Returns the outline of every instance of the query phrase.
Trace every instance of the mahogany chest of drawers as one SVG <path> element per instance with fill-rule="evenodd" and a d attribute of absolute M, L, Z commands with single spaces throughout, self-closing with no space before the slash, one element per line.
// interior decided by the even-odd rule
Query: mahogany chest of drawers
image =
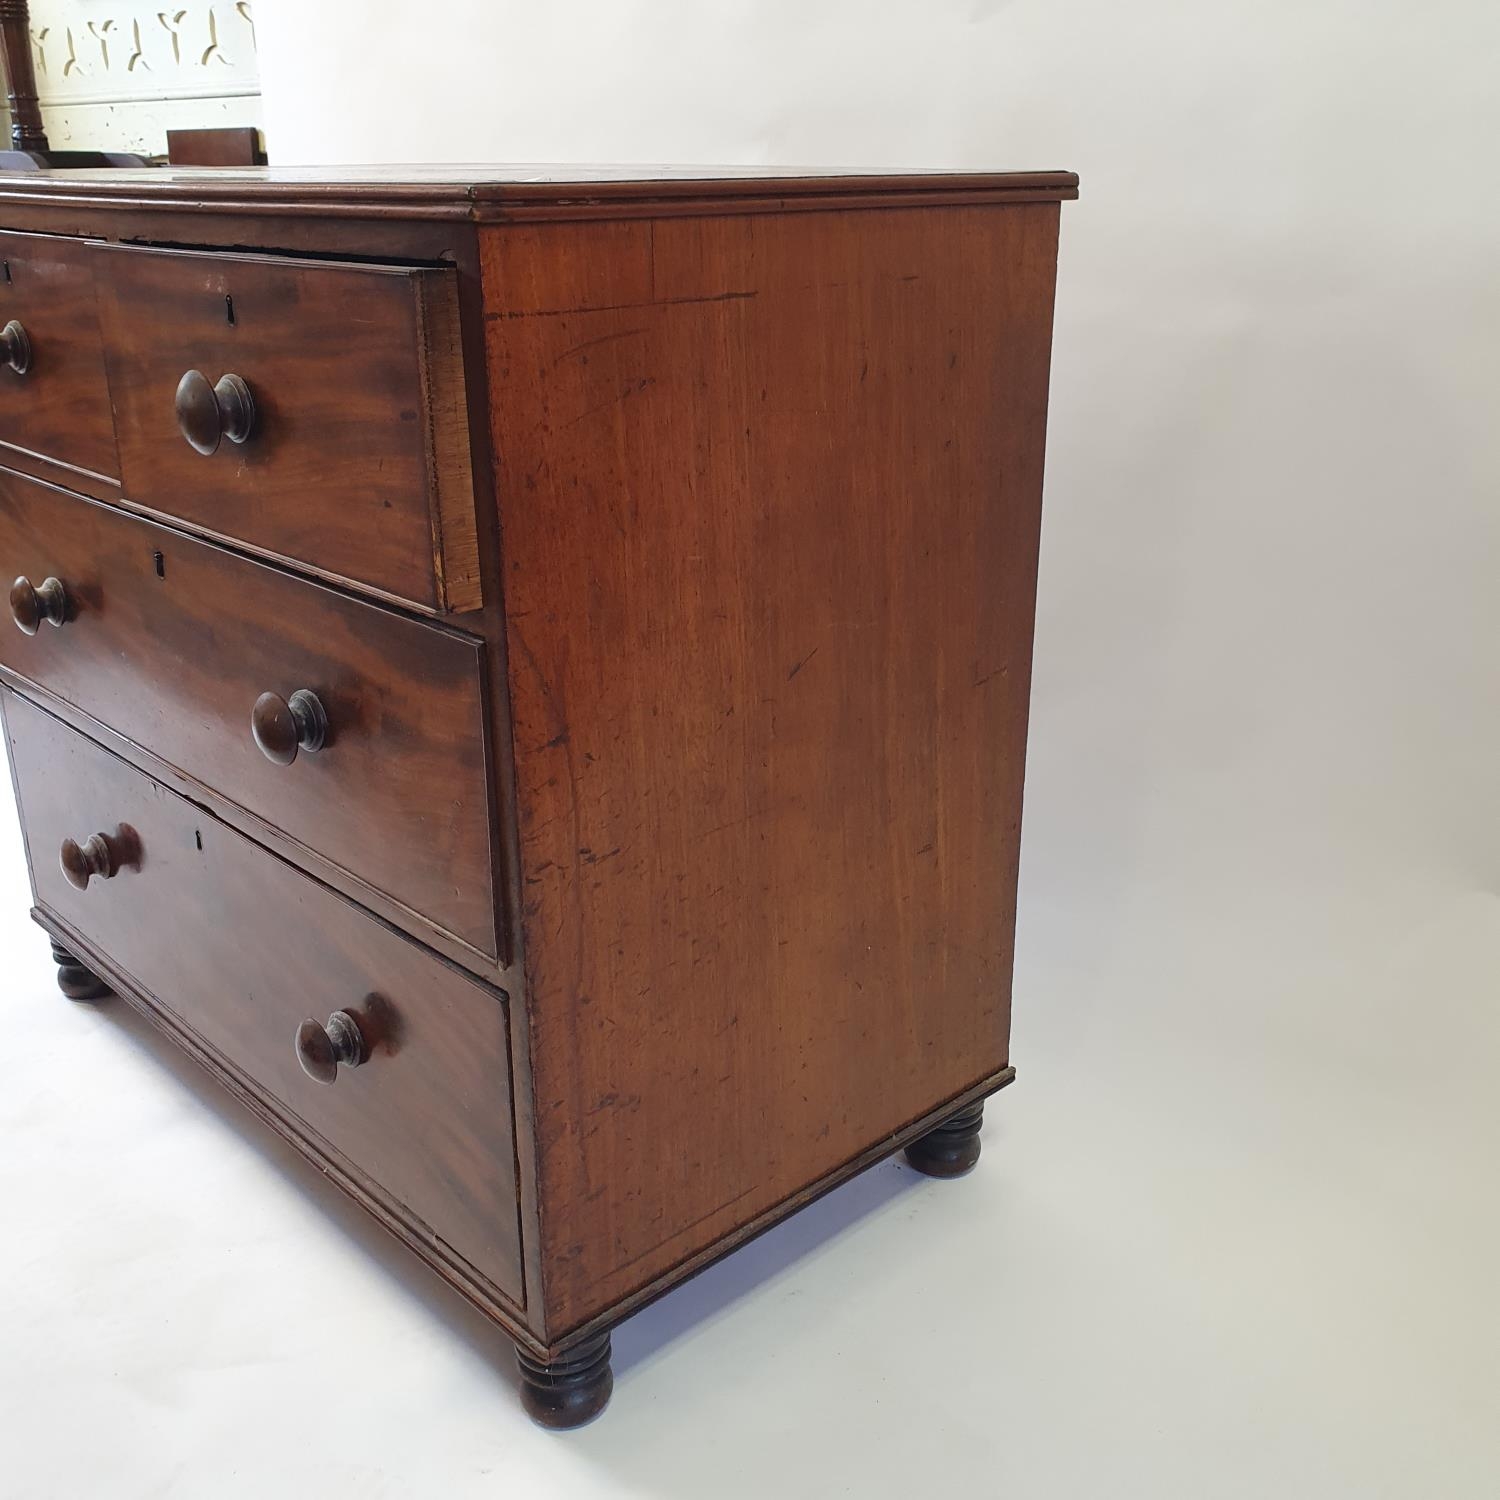
<path fill-rule="evenodd" d="M 14 624 L 0 633 L 0 702 L 40 922 L 75 1000 L 116 993 L 142 1010 L 517 1342 L 528 1410 L 559 1427 L 591 1417 L 609 1397 L 609 1329 L 635 1309 L 860 1169 L 902 1148 L 920 1169 L 955 1176 L 976 1160 L 983 1099 L 1009 1081 L 1010 980 L 1059 202 L 1077 193 L 1071 174 L 638 178 L 605 170 L 567 174 L 40 173 L 0 178 L 0 551 Z"/>

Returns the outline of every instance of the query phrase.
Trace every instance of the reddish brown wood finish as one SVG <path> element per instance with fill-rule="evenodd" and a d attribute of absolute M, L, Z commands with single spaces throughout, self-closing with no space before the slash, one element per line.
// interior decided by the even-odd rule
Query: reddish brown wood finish
<path fill-rule="evenodd" d="M 72 240 L 40 235 L 0 233 L 0 325 L 16 319 L 24 327 L 31 346 L 31 367 L 22 375 L 0 364 L 0 452 L 5 462 L 46 472 L 45 460 L 86 471 L 95 478 L 113 481 L 119 472 L 96 306 L 92 256 L 87 246 Z"/>
<path fill-rule="evenodd" d="M 15 602 L 41 635 L 0 630 L 0 676 L 274 851 L 508 989 L 517 1205 L 510 1294 L 434 1235 L 398 1180 L 422 1155 L 445 1189 L 487 1214 L 474 1171 L 449 1172 L 430 1086 L 391 1167 L 325 1154 L 327 1172 L 517 1339 L 543 1383 L 579 1384 L 578 1413 L 608 1390 L 603 1335 L 622 1317 L 851 1175 L 903 1146 L 958 1166 L 974 1151 L 978 1101 L 1007 1082 L 1010 950 L 1058 200 L 1076 195 L 1072 174 L 844 176 L 517 170 L 485 173 L 150 172 L 0 174 L 0 224 L 107 240 L 220 248 L 200 256 L 97 249 L 98 264 L 128 267 L 107 291 L 122 428 L 149 462 L 125 469 L 126 487 L 13 451 L 8 463 L 328 578 L 433 613 L 465 549 L 488 602 L 462 619 L 472 667 L 435 678 L 418 649 L 352 629 L 329 645 L 323 607 L 419 625 L 162 527 L 164 580 L 132 550 L 153 527 L 68 500 L 121 530 L 97 552 L 112 608 L 83 590 L 58 631 L 24 589 Z M 89 905 L 151 878 L 151 839 L 141 860 L 55 908 L 59 845 L 36 857 L 39 915 L 85 988 L 113 985 L 314 1158 L 327 1149 L 285 1102 L 294 1086 L 336 1102 L 374 1076 L 338 1015 L 360 999 L 323 992 L 299 1007 L 276 1066 L 298 1069 L 294 1032 L 319 1076 L 265 1084 L 257 1038 L 241 1028 L 206 1042 L 192 1006 L 217 1014 L 217 971 L 192 954 L 153 955 L 146 976 L 112 928 L 82 929 Z M 387 732 L 431 748 L 405 792 L 292 806 L 294 777 L 333 764 L 298 688 L 338 713 L 356 703 Z M 440 906 L 447 798 L 457 784 L 465 806 L 452 869 L 499 871 L 503 923 L 488 945 L 460 941 L 367 882 L 377 867 L 429 913 Z M 207 925 L 217 961 L 233 943 L 264 963 L 279 906 L 239 875 L 168 912 L 171 933 Z M 417 488 L 390 422 L 397 355 L 426 340 L 431 429 Z M 292 939 L 301 975 L 321 956 L 316 916 L 327 902 L 458 985 L 452 971 L 278 860 L 255 854 L 285 889 L 316 893 Z M 372 299 L 326 288 L 347 275 L 431 274 L 457 293 L 360 327 Z M 191 367 L 187 417 L 202 446 L 241 405 L 212 391 L 226 373 L 244 377 L 256 411 L 248 444 L 194 454 L 176 426 L 176 382 Z M 351 674 L 342 706 L 311 672 L 241 672 L 241 658 L 284 666 L 286 648 L 329 654 Z M 191 598 L 163 656 L 145 623 L 201 551 Z M 65 662 L 91 624 L 114 642 L 116 661 Z M 424 807 L 440 826 L 406 822 L 382 865 L 374 825 Z M 69 576 L 40 545 L 2 578 Z M 263 277 L 257 331 L 245 338 L 239 276 Z M 120 833 L 87 807 L 69 809 L 68 839 Z M 189 773 L 174 737 L 200 734 L 210 771 Z M 306 379 L 319 389 L 277 419 L 265 404 Z M 53 546 L 66 532 L 33 506 L 28 541 Z M 474 717 L 450 712 L 470 669 L 484 697 Z M 356 956 L 336 923 L 328 961 L 343 974 Z M 164 367 L 147 412 L 144 360 Z M 390 965 L 359 947 L 370 986 Z M 378 450 L 375 488 L 350 481 Z M 242 766 L 212 737 L 233 725 Z M 278 428 L 286 443 L 255 459 L 257 440 Z M 394 659 L 398 703 L 376 682 Z M 358 860 L 341 843 L 372 823 Z M 201 811 L 228 848 L 250 847 Z M 242 475 L 213 493 L 196 476 Z M 194 326 L 202 289 L 219 303 Z M 280 579 L 274 600 L 245 579 Z"/>
<path fill-rule="evenodd" d="M 455 279 L 452 269 L 316 263 L 268 256 L 228 256 L 114 246 L 95 248 L 101 311 L 126 498 L 133 504 L 336 580 L 354 583 L 428 613 L 473 610 L 482 602 Z M 212 455 L 194 451 L 179 428 L 176 392 L 185 375 L 196 369 L 211 387 L 229 373 L 241 377 L 254 399 L 254 426 L 244 443 L 224 441 Z"/>
<path fill-rule="evenodd" d="M 6 694 L 5 719 L 39 906 L 109 955 L 114 966 L 317 1138 L 320 1150 L 341 1157 L 377 1187 L 389 1206 L 424 1228 L 431 1243 L 457 1254 L 518 1306 L 523 1304 L 505 1005 L 499 994 L 478 985 L 14 695 Z M 370 1057 L 329 1088 L 304 1075 L 294 1045 L 300 1022 L 341 1009 L 357 1015 Z M 129 830 L 139 850 L 135 866 L 79 891 L 65 877 L 56 853 L 65 839 L 97 829 Z"/>
<path fill-rule="evenodd" d="M 492 400 L 501 481 L 523 892 L 524 967 L 538 1117 L 545 1304 L 551 1329 L 578 1326 L 1007 1062 L 1009 988 L 1057 226 L 1056 205 L 506 228 L 484 235 Z"/>
<path fill-rule="evenodd" d="M 168 161 L 174 166 L 213 167 L 219 168 L 263 165 L 266 159 L 258 130 L 253 127 L 220 127 L 214 128 L 171 130 L 166 131 Z"/>
<path fill-rule="evenodd" d="M 455 631 L 399 615 L 163 527 L 0 470 L 0 576 L 59 577 L 71 602 L 68 622 L 27 636 L 8 622 L 0 633 L 0 663 L 157 754 L 493 960 L 498 955 L 481 643 Z M 314 691 L 329 717 L 327 745 L 284 766 L 271 763 L 254 742 L 251 712 L 264 692 L 290 698 L 298 689 Z"/>

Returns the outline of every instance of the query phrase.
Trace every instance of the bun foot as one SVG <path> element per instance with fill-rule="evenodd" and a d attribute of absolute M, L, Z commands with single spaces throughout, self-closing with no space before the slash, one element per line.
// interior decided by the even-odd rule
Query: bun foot
<path fill-rule="evenodd" d="M 905 1154 L 910 1165 L 926 1175 L 942 1178 L 960 1177 L 970 1171 L 979 1159 L 981 1147 L 979 1135 L 983 1116 L 983 1101 L 979 1101 L 958 1111 L 934 1129 L 908 1146 Z"/>
<path fill-rule="evenodd" d="M 610 1334 L 605 1332 L 560 1356 L 556 1361 L 544 1364 L 521 1350 L 516 1351 L 522 1381 L 521 1396 L 524 1409 L 540 1425 L 554 1429 L 572 1429 L 583 1425 L 601 1413 L 609 1401 L 613 1386 Z"/>
<path fill-rule="evenodd" d="M 54 940 L 51 944 L 52 957 L 58 966 L 58 984 L 61 991 L 67 998 L 77 1001 L 92 1001 L 104 998 L 111 994 L 110 987 L 85 967 L 67 950 Z"/>

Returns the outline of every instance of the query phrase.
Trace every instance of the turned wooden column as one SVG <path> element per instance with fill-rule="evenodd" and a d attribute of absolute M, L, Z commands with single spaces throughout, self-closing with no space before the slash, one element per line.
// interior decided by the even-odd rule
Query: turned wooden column
<path fill-rule="evenodd" d="M 30 41 L 29 0 L 0 0 L 0 55 L 3 61 L 11 120 L 11 150 L 44 153 L 48 152 L 48 142 L 40 111 Z"/>

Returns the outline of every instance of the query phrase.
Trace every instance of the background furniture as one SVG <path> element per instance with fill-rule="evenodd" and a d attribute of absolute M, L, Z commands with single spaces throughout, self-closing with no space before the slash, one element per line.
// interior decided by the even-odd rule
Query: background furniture
<path fill-rule="evenodd" d="M 0 170 L 27 170 L 50 166 L 71 168 L 143 165 L 146 159 L 135 153 L 82 150 L 51 151 L 40 111 L 30 39 L 30 14 L 28 0 L 0 0 L 0 62 L 4 68 L 11 121 L 11 150 L 0 152 Z"/>
<path fill-rule="evenodd" d="M 215 128 L 168 130 L 166 134 L 168 163 L 175 166 L 223 167 L 266 165 L 266 154 L 261 143 L 260 132 L 254 127 Z"/>

